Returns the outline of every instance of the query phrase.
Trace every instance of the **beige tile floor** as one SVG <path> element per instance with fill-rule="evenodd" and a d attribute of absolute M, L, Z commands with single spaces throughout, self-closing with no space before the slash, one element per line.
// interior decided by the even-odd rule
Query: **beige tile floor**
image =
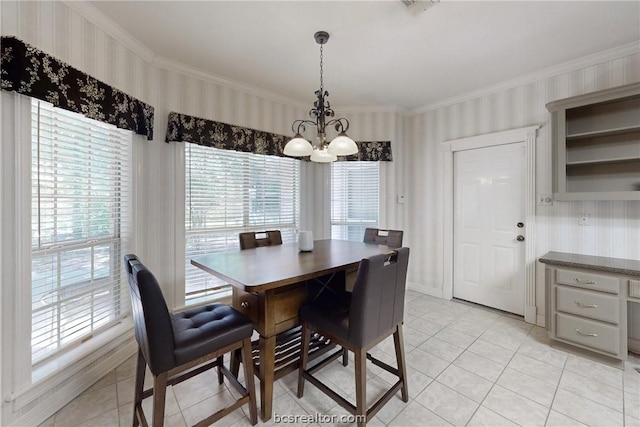
<path fill-rule="evenodd" d="M 448 301 L 409 291 L 407 296 L 404 335 L 408 367 L 410 402 L 403 403 L 398 394 L 368 424 L 372 426 L 583 426 L 640 426 L 640 374 L 634 369 L 640 366 L 640 357 L 631 354 L 624 371 L 592 359 L 551 347 L 544 329 L 524 323 L 521 319 L 458 301 Z M 94 385 L 45 422 L 42 426 L 131 426 L 134 362 L 133 356 Z M 234 396 L 226 384 L 218 385 L 215 372 L 211 371 L 170 388 L 167 394 L 165 426 L 192 425 L 231 400 Z M 346 415 L 346 411 L 307 382 L 303 399 L 296 399 L 297 372 L 275 383 L 274 414 L 285 415 L 323 414 Z M 347 368 L 336 362 L 318 373 L 323 381 L 353 401 L 355 391 L 353 362 Z M 369 364 L 367 388 L 368 401 L 373 402 L 391 385 L 392 377 L 380 368 Z M 217 424 L 224 426 L 250 426 L 244 407 L 234 412 Z M 393 341 L 388 339 L 372 351 L 380 359 L 394 364 Z M 148 398 L 144 405 L 146 414 L 151 414 Z M 275 425 L 275 417 L 268 422 L 258 424 Z M 315 427 L 320 424 L 298 423 Z"/>

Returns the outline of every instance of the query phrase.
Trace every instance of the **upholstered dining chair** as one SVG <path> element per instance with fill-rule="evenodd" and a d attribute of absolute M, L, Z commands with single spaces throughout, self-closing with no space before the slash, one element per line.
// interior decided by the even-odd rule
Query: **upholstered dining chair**
<path fill-rule="evenodd" d="M 169 312 L 157 281 L 154 276 L 140 261 L 136 255 L 124 255 L 125 268 L 128 274 L 133 315 L 135 337 L 139 346 L 135 383 L 133 426 L 148 425 L 142 406 L 142 399 L 153 396 L 153 426 L 163 426 L 166 392 L 166 387 L 183 381 L 216 366 L 218 381 L 222 385 L 225 376 L 241 396 L 234 403 L 214 413 L 196 424 L 202 426 L 210 425 L 245 404 L 249 405 L 250 421 L 253 426 L 257 423 L 257 411 L 251 353 L 251 338 L 253 327 L 250 320 L 226 304 L 214 304 L 175 313 Z M 241 349 L 244 368 L 245 386 L 223 365 L 223 355 Z M 154 378 L 152 389 L 144 390 L 144 382 L 147 365 Z"/>
<path fill-rule="evenodd" d="M 402 246 L 403 235 L 403 231 L 397 230 L 383 230 L 375 228 L 366 228 L 365 231 L 363 241 L 365 243 L 373 243 L 378 244 L 387 245 L 393 248 L 397 248 Z"/>
<path fill-rule="evenodd" d="M 257 232 L 244 232 L 239 234 L 240 248 L 242 250 L 265 246 L 282 245 L 281 231 L 277 230 L 269 230 L 271 231 Z"/>
<path fill-rule="evenodd" d="M 300 308 L 299 314 L 302 325 L 302 344 L 297 393 L 298 398 L 302 398 L 306 379 L 314 385 L 354 415 L 359 416 L 357 420 L 359 427 L 364 426 L 400 389 L 403 402 L 408 402 L 408 391 L 402 327 L 404 310 L 404 301 L 409 252 L 409 248 L 399 248 L 388 254 L 382 254 L 363 259 L 360 264 L 352 297 L 348 303 L 341 304 L 333 302 L 307 303 Z M 341 350 L 336 351 L 307 369 L 309 358 L 309 345 L 312 330 L 326 337 L 333 342 L 354 353 L 355 364 L 356 404 L 354 405 L 312 375 L 342 354 Z M 368 410 L 366 403 L 366 359 L 398 377 L 398 381 L 379 399 Z M 368 351 L 393 334 L 396 355 L 397 369 L 371 356 Z"/>

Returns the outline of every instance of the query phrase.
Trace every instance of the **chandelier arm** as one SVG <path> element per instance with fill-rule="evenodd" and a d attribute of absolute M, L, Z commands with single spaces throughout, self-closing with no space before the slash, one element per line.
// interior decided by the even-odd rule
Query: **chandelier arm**
<path fill-rule="evenodd" d="M 325 126 L 330 126 L 334 125 L 336 131 L 345 133 L 348 131 L 349 127 L 349 121 L 345 118 L 340 118 L 336 119 L 333 119 L 327 122 Z"/>
<path fill-rule="evenodd" d="M 315 126 L 317 127 L 317 123 L 314 122 L 309 120 L 297 120 L 293 122 L 292 127 L 292 131 L 296 134 L 303 134 L 306 130 L 305 124 Z"/>

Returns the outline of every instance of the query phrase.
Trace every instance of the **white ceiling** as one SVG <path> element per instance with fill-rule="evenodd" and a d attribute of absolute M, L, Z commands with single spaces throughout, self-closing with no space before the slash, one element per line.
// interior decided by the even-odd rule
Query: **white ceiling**
<path fill-rule="evenodd" d="M 472 1 L 444 1 L 415 17 L 405 11 L 399 0 L 375 1 L 289 1 L 95 1 L 90 3 L 160 57 L 168 58 L 204 72 L 267 90 L 306 103 L 314 101 L 313 93 L 319 86 L 319 47 L 312 36 L 317 30 L 330 32 L 330 39 L 324 48 L 324 79 L 331 103 L 340 106 L 395 106 L 414 109 L 485 88 L 562 63 L 631 43 L 636 43 L 640 52 L 640 1 L 520 1 L 498 2 Z"/>

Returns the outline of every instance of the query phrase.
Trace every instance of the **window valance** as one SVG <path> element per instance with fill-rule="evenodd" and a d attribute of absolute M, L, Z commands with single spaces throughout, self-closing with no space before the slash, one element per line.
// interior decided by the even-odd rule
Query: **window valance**
<path fill-rule="evenodd" d="M 229 124 L 173 112 L 169 112 L 166 142 L 188 142 L 220 149 L 224 149 L 285 157 L 282 150 L 290 137 Z M 382 161 L 392 161 L 391 141 L 373 141 L 371 142 L 356 142 L 359 148 L 359 153 L 352 156 L 348 156 L 340 159 L 341 160 Z"/>
<path fill-rule="evenodd" d="M 1 36 L 1 75 L 0 86 L 2 90 L 13 91 L 52 103 L 56 107 L 82 114 L 89 118 L 101 121 L 146 136 L 148 140 L 153 140 L 153 131 L 154 111 L 153 107 L 74 68 L 69 65 L 14 37 Z"/>

